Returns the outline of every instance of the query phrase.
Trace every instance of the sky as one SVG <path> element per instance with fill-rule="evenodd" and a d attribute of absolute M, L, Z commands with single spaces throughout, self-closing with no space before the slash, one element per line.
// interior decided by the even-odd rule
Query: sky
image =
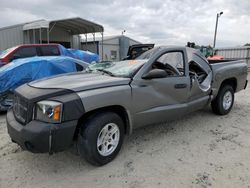
<path fill-rule="evenodd" d="M 216 14 L 223 11 L 223 15 L 219 18 L 217 39 L 216 43 L 216 47 L 226 47 L 241 46 L 246 43 L 250 43 L 250 0 L 168 0 L 142 0 L 140 1 L 132 0 L 43 0 L 0 0 L 0 27 L 27 22 L 40 19 L 45 19 L 49 20 L 76 17 L 80 17 L 97 23 L 103 25 L 105 30 L 104 36 L 119 35 L 126 29 L 125 35 L 143 43 L 154 43 L 158 45 L 185 45 L 188 41 L 193 42 L 199 45 L 212 45 L 213 41 L 215 26 Z"/>

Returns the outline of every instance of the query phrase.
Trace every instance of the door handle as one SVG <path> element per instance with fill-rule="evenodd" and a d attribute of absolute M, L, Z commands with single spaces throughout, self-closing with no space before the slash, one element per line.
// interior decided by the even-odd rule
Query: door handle
<path fill-rule="evenodd" d="M 187 84 L 176 84 L 175 87 L 176 89 L 180 89 L 188 87 L 187 86 Z"/>

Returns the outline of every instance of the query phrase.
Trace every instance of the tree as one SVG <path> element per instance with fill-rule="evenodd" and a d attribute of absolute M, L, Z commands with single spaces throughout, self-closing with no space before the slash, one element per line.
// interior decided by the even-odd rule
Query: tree
<path fill-rule="evenodd" d="M 250 43 L 247 43 L 243 46 L 250 46 Z"/>

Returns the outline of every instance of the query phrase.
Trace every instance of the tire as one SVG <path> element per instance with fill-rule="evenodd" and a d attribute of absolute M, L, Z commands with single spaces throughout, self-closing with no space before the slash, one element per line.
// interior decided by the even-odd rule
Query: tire
<path fill-rule="evenodd" d="M 224 85 L 219 91 L 219 92 L 216 97 L 211 103 L 211 106 L 214 113 L 218 115 L 224 115 L 228 114 L 231 110 L 233 106 L 234 102 L 234 89 L 229 85 Z"/>
<path fill-rule="evenodd" d="M 103 112 L 94 115 L 87 119 L 82 126 L 79 133 L 77 143 L 77 148 L 80 155 L 82 157 L 90 163 L 96 166 L 101 166 L 106 164 L 113 160 L 119 152 L 121 148 L 123 142 L 124 134 L 124 123 L 119 115 L 115 113 L 111 112 Z"/>

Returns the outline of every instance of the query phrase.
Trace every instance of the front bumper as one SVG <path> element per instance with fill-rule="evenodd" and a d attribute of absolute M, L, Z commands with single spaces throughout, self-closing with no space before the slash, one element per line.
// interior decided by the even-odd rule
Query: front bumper
<path fill-rule="evenodd" d="M 52 153 L 62 151 L 69 147 L 73 142 L 74 133 L 77 125 L 77 120 L 70 121 L 59 124 L 51 124 L 38 121 L 34 120 L 30 122 L 26 125 L 23 125 L 16 121 L 12 109 L 7 112 L 7 125 L 8 133 L 12 140 L 14 142 L 21 146 L 25 150 L 30 151 L 34 153 L 48 153 L 46 152 Z"/>

